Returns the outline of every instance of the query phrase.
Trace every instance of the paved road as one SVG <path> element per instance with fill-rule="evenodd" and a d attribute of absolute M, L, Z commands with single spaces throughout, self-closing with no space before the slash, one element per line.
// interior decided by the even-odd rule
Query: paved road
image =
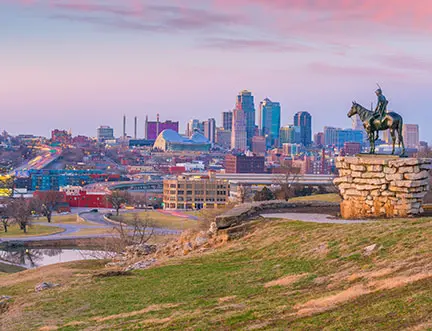
<path fill-rule="evenodd" d="M 64 229 L 64 232 L 49 235 L 26 237 L 16 237 L 0 238 L 0 242 L 22 241 L 23 242 L 53 240 L 72 239 L 95 238 L 113 237 L 113 234 L 100 234 L 78 235 L 72 235 L 83 229 L 104 229 L 109 230 L 114 228 L 115 224 L 105 221 L 102 213 L 81 213 L 80 216 L 89 223 L 93 223 L 95 225 L 81 224 L 65 224 L 41 222 L 35 222 L 35 224 L 42 224 L 45 226 L 58 227 Z M 182 231 L 162 228 L 154 228 L 153 231 L 155 235 L 178 235 Z M 152 230 L 150 227 L 148 231 Z"/>
<path fill-rule="evenodd" d="M 335 219 L 333 216 L 321 214 L 295 213 L 267 213 L 259 215 L 266 218 L 272 218 L 292 220 L 300 221 L 305 222 L 319 223 L 332 224 L 349 224 L 366 223 L 373 222 L 366 220 L 349 220 Z"/>

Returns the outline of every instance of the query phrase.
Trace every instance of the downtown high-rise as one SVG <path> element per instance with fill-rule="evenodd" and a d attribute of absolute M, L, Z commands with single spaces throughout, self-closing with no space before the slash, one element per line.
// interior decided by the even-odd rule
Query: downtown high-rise
<path fill-rule="evenodd" d="M 300 127 L 300 143 L 304 145 L 304 146 L 308 146 L 311 145 L 312 141 L 312 119 L 310 113 L 309 113 L 305 111 L 301 111 L 303 112 L 299 112 L 294 115 L 294 126 L 296 126 Z"/>
<path fill-rule="evenodd" d="M 259 118 L 258 122 L 260 134 L 266 138 L 266 147 L 273 147 L 278 145 L 279 134 L 281 119 L 280 121 L 281 113 L 280 102 L 273 102 L 267 98 L 260 103 L 259 114 Z"/>
<path fill-rule="evenodd" d="M 231 135 L 231 148 L 239 152 L 243 152 L 247 150 L 247 144 L 246 121 L 246 116 L 244 111 L 240 107 L 233 110 L 232 128 Z"/>
<path fill-rule="evenodd" d="M 227 112 L 222 112 L 222 127 L 224 130 L 231 131 L 232 129 L 232 124 L 233 112 L 231 111 L 225 111 Z"/>
<path fill-rule="evenodd" d="M 252 138 L 255 134 L 255 115 L 254 98 L 251 92 L 246 90 L 242 90 L 237 97 L 237 100 L 235 110 L 240 110 L 244 113 L 246 129 L 246 144 L 250 149 L 252 145 Z M 235 116 L 233 111 L 233 127 L 234 125 L 234 116 Z"/>

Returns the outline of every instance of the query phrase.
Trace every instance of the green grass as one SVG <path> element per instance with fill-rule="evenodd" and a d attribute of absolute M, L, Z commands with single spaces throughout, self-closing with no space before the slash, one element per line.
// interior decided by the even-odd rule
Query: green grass
<path fill-rule="evenodd" d="M 332 194 L 319 194 L 308 196 L 301 197 L 297 197 L 290 199 L 290 202 L 302 202 L 300 201 L 307 202 L 314 201 L 329 202 L 333 202 L 337 203 L 341 202 L 341 199 L 339 195 L 331 193 Z"/>
<path fill-rule="evenodd" d="M 340 225 L 277 221 L 264 222 L 249 236 L 232 242 L 221 248 L 185 258 L 171 259 L 153 268 L 117 277 L 92 277 L 93 272 L 104 272 L 102 263 L 85 261 L 62 267 L 68 270 L 62 274 L 55 265 L 36 273 L 33 280 L 26 278 L 22 281 L 0 275 L 0 293 L 14 296 L 16 306 L 25 305 L 23 311 L 6 317 L 8 330 L 35 329 L 45 326 L 58 326 L 62 330 L 101 329 L 125 330 L 129 329 L 206 330 L 242 330 L 250 328 L 276 330 L 313 330 L 317 329 L 336 330 L 385 330 L 408 329 L 431 320 L 432 310 L 432 277 L 392 288 L 375 291 L 341 302 L 324 311 L 307 316 L 297 314 L 298 306 L 313 299 L 325 298 L 340 293 L 351 287 L 386 279 L 385 284 L 392 284 L 391 277 L 428 272 L 432 263 L 432 219 L 398 220 L 364 224 Z M 46 281 L 60 282 L 64 287 L 36 294 L 31 290 L 43 274 Z M 282 286 L 265 287 L 266 283 L 289 275 L 300 275 L 293 283 Z M 377 278 L 368 278 L 367 272 L 382 270 L 394 266 L 394 272 Z M 375 243 L 381 248 L 369 256 L 364 256 L 363 248 Z M 95 319 L 110 316 L 111 320 L 99 321 Z M 153 305 L 153 309 L 136 313 Z M 67 325 L 79 320 L 82 324 Z"/>
<path fill-rule="evenodd" d="M 27 233 L 25 233 L 20 229 L 18 225 L 12 225 L 12 226 L 8 228 L 8 232 L 6 234 L 3 229 L 0 233 L 0 238 L 17 237 L 27 237 L 47 235 L 63 232 L 64 230 L 63 228 L 57 227 L 45 226 L 37 224 L 34 224 L 27 228 Z"/>
<path fill-rule="evenodd" d="M 25 270 L 25 268 L 18 266 L 8 264 L 0 262 L 0 274 L 3 273 L 14 273 Z"/>
<path fill-rule="evenodd" d="M 162 213 L 157 211 L 147 211 L 138 213 L 139 218 L 143 220 L 148 219 L 152 226 L 162 228 L 182 230 L 193 229 L 197 229 L 200 225 L 199 221 L 195 220 L 168 215 Z M 126 213 L 119 216 L 120 217 L 114 216 L 110 217 L 113 219 L 124 219 L 127 221 L 133 219 L 134 215 L 133 213 Z"/>

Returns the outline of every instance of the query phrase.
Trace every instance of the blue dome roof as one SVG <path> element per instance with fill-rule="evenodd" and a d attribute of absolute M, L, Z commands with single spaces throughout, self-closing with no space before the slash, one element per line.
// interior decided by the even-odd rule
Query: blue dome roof
<path fill-rule="evenodd" d="M 210 141 L 202 134 L 198 132 L 196 132 L 189 138 L 182 136 L 178 133 L 173 130 L 169 129 L 166 129 L 161 132 L 158 138 L 162 138 L 167 142 L 173 143 L 194 144 L 210 144 Z"/>
<path fill-rule="evenodd" d="M 173 130 L 169 129 L 168 129 L 161 131 L 160 135 L 163 139 L 169 142 L 183 142 L 185 138 L 183 137 L 178 133 Z"/>

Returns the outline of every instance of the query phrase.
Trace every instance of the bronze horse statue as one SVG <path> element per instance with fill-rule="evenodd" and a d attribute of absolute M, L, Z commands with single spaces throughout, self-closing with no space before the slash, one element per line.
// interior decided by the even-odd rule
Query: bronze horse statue
<path fill-rule="evenodd" d="M 392 152 L 393 156 L 395 152 L 396 132 L 400 149 L 402 144 L 401 156 L 405 154 L 405 147 L 402 134 L 403 121 L 402 117 L 398 114 L 394 112 L 390 112 L 386 113 L 381 120 L 378 118 L 374 117 L 374 112 L 369 110 L 354 101 L 350 110 L 347 114 L 350 118 L 355 115 L 358 114 L 360 118 L 363 123 L 365 129 L 370 143 L 370 154 L 375 154 L 375 142 L 378 138 L 379 131 L 389 130 L 392 138 L 393 147 Z"/>

